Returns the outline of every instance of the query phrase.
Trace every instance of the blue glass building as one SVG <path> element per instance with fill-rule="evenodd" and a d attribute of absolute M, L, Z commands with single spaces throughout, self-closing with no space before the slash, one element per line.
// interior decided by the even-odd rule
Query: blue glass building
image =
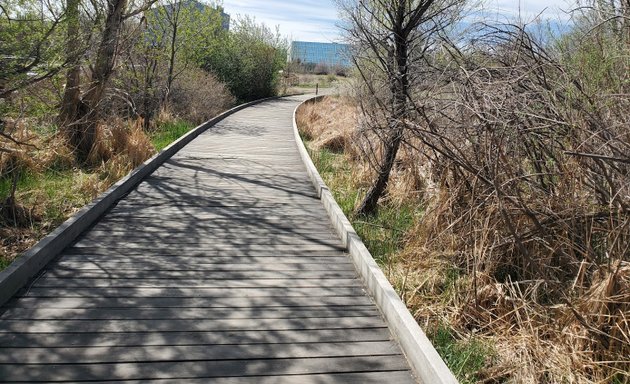
<path fill-rule="evenodd" d="M 323 64 L 330 67 L 351 67 L 350 46 L 346 44 L 310 42 L 298 41 L 293 41 L 290 46 L 288 58 L 290 62 L 296 62 L 302 64 Z"/>

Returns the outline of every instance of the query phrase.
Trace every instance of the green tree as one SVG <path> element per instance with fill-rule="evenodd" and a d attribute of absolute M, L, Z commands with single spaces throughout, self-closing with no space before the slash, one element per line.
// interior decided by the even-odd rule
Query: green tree
<path fill-rule="evenodd" d="M 226 83 L 235 97 L 242 101 L 252 100 L 276 95 L 279 72 L 285 65 L 288 42 L 278 31 L 274 31 L 263 24 L 259 24 L 252 18 L 246 16 L 237 20 L 232 32 L 225 34 L 214 42 L 206 52 L 204 68 L 209 71 L 216 73 L 220 80 Z"/>
<path fill-rule="evenodd" d="M 64 43 L 63 31 L 65 18 L 65 9 L 56 2 L 49 2 L 42 0 L 3 0 L 0 7 L 0 98 L 6 98 L 12 93 L 27 86 L 51 77 L 63 69 L 66 62 L 63 55 Z"/>
<path fill-rule="evenodd" d="M 139 28 L 130 28 L 131 47 L 125 51 L 121 69 L 116 79 L 116 86 L 127 91 L 136 116 L 142 117 L 145 129 L 149 129 L 153 117 L 158 110 L 169 105 L 174 84 L 181 75 L 200 67 L 203 55 L 209 45 L 223 33 L 220 8 L 217 4 L 208 5 L 191 0 L 185 1 L 166 0 L 159 2 L 147 12 Z"/>
<path fill-rule="evenodd" d="M 170 91 L 177 76 L 193 65 L 200 66 L 203 53 L 222 33 L 222 20 L 219 6 L 215 4 L 208 5 L 192 0 L 181 1 L 175 0 L 168 0 L 160 4 L 147 15 L 148 25 L 146 38 L 154 47 L 159 47 L 167 63 L 166 90 L 164 97 L 164 103 L 168 100 Z"/>

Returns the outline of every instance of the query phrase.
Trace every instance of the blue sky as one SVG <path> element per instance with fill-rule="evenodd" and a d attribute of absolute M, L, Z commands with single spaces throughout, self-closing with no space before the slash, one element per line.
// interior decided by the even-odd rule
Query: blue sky
<path fill-rule="evenodd" d="M 224 9 L 233 17 L 246 14 L 255 17 L 257 21 L 262 22 L 272 27 L 279 26 L 281 33 L 294 40 L 325 42 L 341 41 L 341 32 L 336 26 L 338 22 L 338 13 L 333 0 L 223 0 Z M 525 21 L 530 21 L 537 15 L 544 11 L 542 17 L 546 19 L 554 19 L 567 20 L 568 16 L 561 11 L 570 9 L 575 0 L 485 0 L 484 14 L 493 14 L 498 21 L 504 21 L 508 18 L 521 16 Z"/>

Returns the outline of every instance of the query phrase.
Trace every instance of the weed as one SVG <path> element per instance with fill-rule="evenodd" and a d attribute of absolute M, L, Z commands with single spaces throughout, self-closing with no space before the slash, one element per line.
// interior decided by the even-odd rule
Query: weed
<path fill-rule="evenodd" d="M 453 333 L 447 326 L 441 325 L 426 333 L 440 355 L 445 361 L 451 370 L 462 384 L 469 384 L 477 383 L 480 378 L 476 373 L 482 370 L 485 365 L 488 358 L 494 354 L 491 348 L 477 339 L 473 338 L 466 340 L 457 339 Z"/>

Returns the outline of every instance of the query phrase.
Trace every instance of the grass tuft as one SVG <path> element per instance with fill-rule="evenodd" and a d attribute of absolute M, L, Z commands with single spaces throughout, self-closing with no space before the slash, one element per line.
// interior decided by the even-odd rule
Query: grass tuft
<path fill-rule="evenodd" d="M 494 355 L 493 350 L 482 342 L 474 338 L 467 340 L 459 340 L 447 326 L 441 325 L 432 331 L 428 332 L 427 335 L 440 355 L 445 361 L 451 370 L 459 380 L 461 384 L 473 384 L 479 382 L 481 378 L 477 373 L 481 371 L 486 364 L 486 360 Z"/>
<path fill-rule="evenodd" d="M 194 128 L 194 125 L 181 121 L 170 121 L 162 124 L 150 135 L 151 141 L 156 150 L 160 151 L 165 148 L 170 144 L 184 135 Z"/>

